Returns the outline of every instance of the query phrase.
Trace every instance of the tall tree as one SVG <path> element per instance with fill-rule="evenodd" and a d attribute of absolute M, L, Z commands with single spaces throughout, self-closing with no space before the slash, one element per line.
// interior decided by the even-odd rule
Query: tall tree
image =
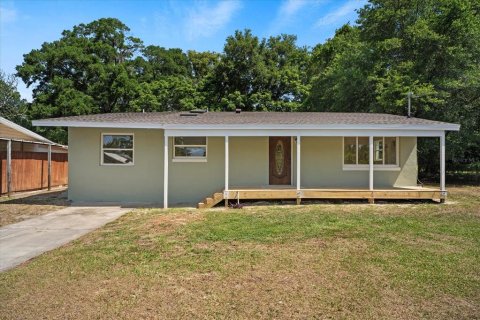
<path fill-rule="evenodd" d="M 210 85 L 214 94 L 211 103 L 221 109 L 231 109 L 239 107 L 249 110 L 269 110 L 286 111 L 295 110 L 301 103 L 304 96 L 308 92 L 307 79 L 302 73 L 306 69 L 308 56 L 307 48 L 300 48 L 296 46 L 296 37 L 291 35 L 284 35 L 261 40 L 248 29 L 243 31 L 236 31 L 234 35 L 227 38 L 222 57 L 214 71 Z"/>
<path fill-rule="evenodd" d="M 132 58 L 142 46 L 142 42 L 138 39 L 128 35 L 129 28 L 117 19 L 108 18 L 96 20 L 88 24 L 81 24 L 63 32 L 61 39 L 48 43 L 44 43 L 40 49 L 32 51 L 24 56 L 24 61 L 22 65 L 17 66 L 17 73 L 28 86 L 33 86 L 33 100 L 29 112 L 32 118 L 36 118 L 108 112 L 129 111 L 131 98 L 136 94 L 137 86 L 134 70 L 130 64 Z M 56 136 L 65 142 L 65 135 Z"/>
<path fill-rule="evenodd" d="M 205 79 L 212 74 L 214 70 L 220 61 L 222 56 L 218 53 L 206 51 L 204 52 L 198 52 L 193 50 L 189 50 L 187 54 L 188 54 L 188 59 L 191 66 L 190 66 L 192 74 L 191 74 L 194 79 L 198 83 Z"/>
<path fill-rule="evenodd" d="M 197 92 L 192 79 L 184 76 L 165 76 L 158 80 L 140 83 L 137 97 L 132 100 L 131 107 L 132 111 L 145 111 L 149 112 L 156 111 L 178 111 L 195 109 L 198 105 Z"/>
<path fill-rule="evenodd" d="M 462 123 L 460 134 L 448 135 L 448 157 L 452 162 L 457 158 L 480 162 L 480 97 L 479 93 L 480 57 L 480 2 L 471 0 L 370 0 L 368 4 L 359 11 L 358 26 L 345 26 L 339 29 L 333 38 L 314 48 L 310 66 L 310 72 L 312 89 L 304 105 L 306 109 L 322 111 L 346 111 L 383 112 L 406 115 L 406 92 L 414 92 L 413 105 L 413 115 L 430 119 Z M 438 154 L 438 144 L 429 143 L 420 143 L 421 167 L 430 172 L 438 172 Z"/>
<path fill-rule="evenodd" d="M 17 89 L 17 85 L 18 81 L 14 75 L 9 75 L 4 72 L 0 69 L 0 116 L 23 126 L 29 126 L 28 119 L 26 112 L 27 103 L 26 100 L 22 99 Z"/>
<path fill-rule="evenodd" d="M 142 56 L 136 58 L 134 65 L 136 66 L 139 76 L 142 81 L 153 81 L 161 79 L 162 77 L 175 75 L 187 77 L 191 76 L 191 67 L 187 55 L 180 49 L 176 48 L 170 49 L 151 45 L 146 47 L 142 51 Z"/>
<path fill-rule="evenodd" d="M 369 76 L 372 69 L 372 59 L 370 50 L 359 38 L 359 29 L 345 24 L 343 27 L 337 30 L 335 36 L 324 43 L 316 46 L 313 50 L 308 72 L 311 79 L 311 89 L 308 96 L 304 102 L 304 109 L 310 111 L 362 112 L 363 111 L 373 111 L 372 108 L 373 93 Z"/>
<path fill-rule="evenodd" d="M 404 114 L 405 107 L 405 92 L 414 91 L 414 115 L 430 119 L 457 122 L 462 124 L 461 133 L 447 136 L 447 141 L 451 146 L 448 150 L 448 157 L 452 162 L 457 158 L 480 162 L 480 89 L 479 85 L 480 67 L 480 2 L 473 0 L 405 0 L 401 1 L 371 0 L 369 4 L 359 11 L 359 26 L 362 39 L 375 54 L 375 68 L 371 75 L 375 90 L 377 110 L 393 113 Z M 420 144 L 423 162 L 420 167 L 432 165 L 438 168 L 437 162 L 431 159 L 438 159 L 438 144 Z"/>
<path fill-rule="evenodd" d="M 133 63 L 137 72 L 139 81 L 139 85 L 137 94 L 131 102 L 131 109 L 134 111 L 173 111 L 194 109 L 196 104 L 197 91 L 193 79 L 192 65 L 187 55 L 180 49 L 167 49 L 156 46 L 148 46 L 142 50 L 142 56 L 137 57 Z"/>

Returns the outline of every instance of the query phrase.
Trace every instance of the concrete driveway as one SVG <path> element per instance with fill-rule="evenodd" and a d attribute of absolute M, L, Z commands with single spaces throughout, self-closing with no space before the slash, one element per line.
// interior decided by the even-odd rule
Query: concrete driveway
<path fill-rule="evenodd" d="M 109 222 L 113 221 L 132 209 L 113 206 L 92 207 L 69 207 L 54 212 L 0 228 L 0 271 L 5 271 L 47 251 L 54 249 L 71 241 L 104 225 Z"/>

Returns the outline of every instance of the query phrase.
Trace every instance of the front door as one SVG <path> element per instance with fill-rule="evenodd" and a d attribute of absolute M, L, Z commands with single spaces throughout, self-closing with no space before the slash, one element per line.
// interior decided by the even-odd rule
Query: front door
<path fill-rule="evenodd" d="M 291 185 L 291 137 L 269 137 L 269 185 Z"/>

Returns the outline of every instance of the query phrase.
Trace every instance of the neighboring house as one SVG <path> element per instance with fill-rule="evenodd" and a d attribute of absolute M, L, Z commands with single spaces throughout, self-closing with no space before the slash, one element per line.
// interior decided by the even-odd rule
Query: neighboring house
<path fill-rule="evenodd" d="M 460 126 L 456 124 L 385 114 L 361 113 L 311 113 L 247 112 L 203 112 L 198 110 L 189 112 L 99 114 L 40 120 L 32 122 L 37 126 L 65 126 L 69 128 L 69 155 L 70 159 L 69 198 L 74 201 L 163 202 L 164 208 L 171 204 L 196 204 L 200 207 L 209 207 L 225 199 L 297 199 L 297 204 L 303 199 L 333 198 L 368 199 L 371 203 L 375 199 L 445 199 L 445 131 L 458 131 Z M 417 138 L 438 137 L 441 151 L 439 155 L 441 180 L 439 188 L 424 188 L 417 186 L 418 165 L 417 160 Z"/>
<path fill-rule="evenodd" d="M 13 192 L 36 190 L 46 188 L 50 189 L 53 186 L 66 185 L 68 180 L 68 148 L 63 145 L 57 144 L 33 132 L 0 116 L 0 194 L 10 194 Z"/>

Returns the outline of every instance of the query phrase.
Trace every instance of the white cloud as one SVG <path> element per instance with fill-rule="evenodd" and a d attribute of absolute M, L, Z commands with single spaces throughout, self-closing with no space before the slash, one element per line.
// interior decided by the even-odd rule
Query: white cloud
<path fill-rule="evenodd" d="M 318 20 L 314 26 L 319 27 L 332 24 L 336 24 L 341 21 L 355 13 L 354 9 L 357 9 L 361 7 L 365 4 L 365 0 L 348 0 L 345 4 L 333 11 L 327 14 Z"/>
<path fill-rule="evenodd" d="M 16 21 L 18 17 L 17 12 L 14 8 L 9 8 L 2 6 L 0 6 L 0 20 L 2 23 L 3 24 L 14 22 Z"/>
<path fill-rule="evenodd" d="M 308 4 L 308 0 L 288 0 L 284 1 L 279 10 L 278 16 L 281 18 L 288 19 L 295 15 L 295 14 Z"/>
<path fill-rule="evenodd" d="M 321 3 L 328 0 L 284 0 L 278 10 L 275 17 L 272 21 L 266 34 L 264 35 L 268 36 L 273 35 L 279 33 L 285 32 L 284 29 L 290 25 L 300 17 L 301 17 L 300 12 L 304 11 L 306 7 L 312 8 L 313 6 L 317 6 Z"/>
<path fill-rule="evenodd" d="M 236 0 L 232 0 L 230 1 L 222 1 L 213 7 L 207 6 L 201 4 L 189 10 L 185 22 L 185 32 L 188 39 L 193 40 L 202 37 L 208 37 L 214 35 L 219 30 L 229 23 L 233 16 L 242 6 L 241 2 Z"/>

